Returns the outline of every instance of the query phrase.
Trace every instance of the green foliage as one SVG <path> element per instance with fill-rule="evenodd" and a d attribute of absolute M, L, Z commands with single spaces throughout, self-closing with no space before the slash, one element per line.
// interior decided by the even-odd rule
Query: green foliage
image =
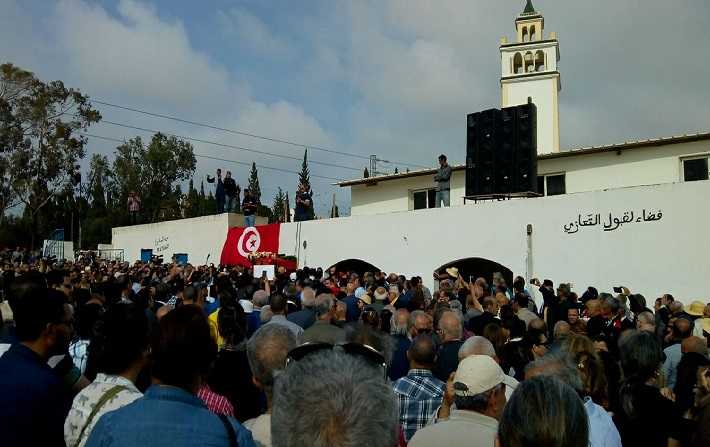
<path fill-rule="evenodd" d="M 248 186 L 250 191 L 252 195 L 256 200 L 257 203 L 260 203 L 261 193 L 258 176 L 258 172 L 254 161 L 252 167 L 250 171 Z"/>
<path fill-rule="evenodd" d="M 60 81 L 45 83 L 37 79 L 32 73 L 8 63 L 0 65 L 0 127 L 2 131 L 0 157 L 0 173 L 2 177 L 0 184 L 0 215 L 16 201 L 23 204 L 32 229 L 32 246 L 39 222 L 43 217 L 38 214 L 55 196 L 66 189 L 76 162 L 84 157 L 87 139 L 79 133 L 101 119 L 100 113 L 92 107 L 87 96 L 72 88 L 68 88 Z"/>
<path fill-rule="evenodd" d="M 272 214 L 273 222 L 283 222 L 286 208 L 285 200 L 286 202 L 286 196 L 279 186 L 276 196 L 274 198 L 274 203 L 272 209 Z"/>
<path fill-rule="evenodd" d="M 299 174 L 299 185 L 310 185 L 310 172 L 308 167 L 307 156 L 307 148 L 304 152 L 304 156 L 302 164 L 301 171 Z"/>

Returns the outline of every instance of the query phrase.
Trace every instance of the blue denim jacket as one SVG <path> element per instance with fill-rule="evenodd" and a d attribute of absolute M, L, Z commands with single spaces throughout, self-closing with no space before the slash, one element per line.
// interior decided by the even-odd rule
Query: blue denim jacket
<path fill-rule="evenodd" d="M 106 414 L 98 421 L 87 442 L 86 447 L 149 446 L 153 447 L 212 446 L 229 447 L 227 430 L 217 415 L 210 412 L 199 398 L 179 388 L 159 385 L 153 385 L 148 389 L 143 397 L 124 407 Z M 235 420 L 230 418 L 236 433 L 240 447 L 250 447 L 255 446 L 251 433 Z"/>

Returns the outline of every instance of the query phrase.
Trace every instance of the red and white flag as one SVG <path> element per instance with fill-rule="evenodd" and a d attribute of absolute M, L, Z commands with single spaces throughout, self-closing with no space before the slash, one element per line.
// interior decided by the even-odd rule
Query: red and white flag
<path fill-rule="evenodd" d="M 253 265 L 248 258 L 249 254 L 257 252 L 267 252 L 278 254 L 279 248 L 280 223 L 245 228 L 237 227 L 229 229 L 225 243 L 222 252 L 220 262 L 223 265 L 242 265 L 249 268 Z"/>

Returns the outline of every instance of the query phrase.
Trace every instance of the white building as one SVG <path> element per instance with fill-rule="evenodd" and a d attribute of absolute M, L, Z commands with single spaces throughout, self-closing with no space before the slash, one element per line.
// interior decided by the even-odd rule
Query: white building
<path fill-rule="evenodd" d="M 710 133 L 687 135 L 560 151 L 558 93 L 561 87 L 557 63 L 559 59 L 559 43 L 555 33 L 544 34 L 544 18 L 528 0 L 524 10 L 515 20 L 516 32 L 515 42 L 509 43 L 505 37 L 501 41 L 501 106 L 506 107 L 527 103 L 530 97 L 537 109 L 538 192 L 544 195 L 553 195 L 657 184 L 708 179 L 708 156 L 710 152 Z M 339 182 L 339 187 L 351 187 L 351 215 L 369 215 L 434 207 L 434 175 L 436 171 L 432 169 Z M 465 166 L 454 166 L 451 182 L 451 207 L 464 205 L 465 187 Z"/>
<path fill-rule="evenodd" d="M 528 0 L 526 7 L 516 20 L 516 42 L 509 43 L 506 37 L 502 37 L 500 46 L 501 62 L 501 107 L 507 107 L 526 104 L 530 97 L 537 108 L 537 150 L 539 154 L 559 152 L 559 116 L 558 93 L 561 88 L 560 75 L 557 65 L 560 58 L 558 41 L 554 32 L 544 35 L 544 17 L 534 9 L 530 0 Z"/>
<path fill-rule="evenodd" d="M 433 274 L 455 264 L 464 276 L 489 276 L 498 270 L 509 282 L 513 275 L 544 278 L 573 283 L 578 294 L 591 284 L 606 292 L 622 285 L 651 299 L 669 292 L 682 302 L 708 299 L 706 282 L 710 274 L 710 240 L 707 236 L 710 207 L 705 206 L 710 195 L 708 160 L 710 153 L 710 133 L 698 134 L 560 151 L 557 94 L 560 87 L 557 66 L 559 54 L 556 36 L 543 37 L 543 17 L 529 4 L 516 21 L 517 42 L 501 44 L 502 75 L 501 80 L 502 106 L 524 103 L 531 96 L 538 107 L 538 166 L 540 198 L 465 203 L 465 168 L 457 165 L 452 172 L 451 208 L 433 209 L 435 169 L 344 181 L 338 185 L 351 188 L 351 217 L 285 224 L 281 225 L 279 252 L 297 257 L 299 266 L 319 266 L 324 268 L 343 263 L 356 263 L 387 272 L 421 276 L 427 286 L 434 286 Z M 217 264 L 229 228 L 243 223 L 230 215 L 225 215 L 113 229 L 112 248 L 125 250 L 126 260 L 137 260 L 142 248 L 153 248 L 160 253 L 187 253 L 191 262 L 198 264 L 208 258 Z"/>

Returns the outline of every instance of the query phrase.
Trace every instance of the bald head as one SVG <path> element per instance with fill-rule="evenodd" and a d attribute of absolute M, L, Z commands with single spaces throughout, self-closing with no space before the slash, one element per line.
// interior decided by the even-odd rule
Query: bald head
<path fill-rule="evenodd" d="M 434 343 L 431 337 L 427 335 L 420 335 L 415 338 L 407 352 L 407 359 L 408 357 L 411 369 L 430 369 L 434 366 L 436 359 L 436 352 Z"/>
<path fill-rule="evenodd" d="M 676 339 L 680 340 L 685 339 L 692 335 L 692 325 L 690 321 L 684 318 L 677 318 L 673 324 L 673 334 Z"/>
<path fill-rule="evenodd" d="M 554 326 L 553 332 L 555 340 L 559 340 L 566 337 L 570 334 L 571 330 L 569 323 L 562 321 L 558 321 Z"/>
<path fill-rule="evenodd" d="M 532 329 L 541 331 L 545 331 L 546 330 L 546 326 L 545 321 L 539 318 L 534 318 L 536 319 L 533 319 L 529 322 L 528 329 Z"/>
<path fill-rule="evenodd" d="M 457 313 L 450 311 L 445 311 L 442 315 L 439 321 L 439 327 L 443 333 L 443 342 L 447 341 L 460 340 L 462 336 L 462 323 Z"/>
<path fill-rule="evenodd" d="M 474 355 L 485 355 L 497 359 L 494 345 L 487 339 L 481 336 L 472 336 L 466 340 L 459 350 L 458 355 L 459 362 L 465 358 Z"/>
<path fill-rule="evenodd" d="M 683 340 L 681 344 L 681 348 L 683 353 L 691 353 L 691 352 L 699 354 L 706 356 L 708 355 L 708 349 L 706 340 L 702 338 L 694 336 L 692 336 Z"/>
<path fill-rule="evenodd" d="M 304 287 L 301 293 L 301 299 L 303 307 L 308 308 L 313 308 L 315 305 L 315 291 L 310 287 Z"/>

